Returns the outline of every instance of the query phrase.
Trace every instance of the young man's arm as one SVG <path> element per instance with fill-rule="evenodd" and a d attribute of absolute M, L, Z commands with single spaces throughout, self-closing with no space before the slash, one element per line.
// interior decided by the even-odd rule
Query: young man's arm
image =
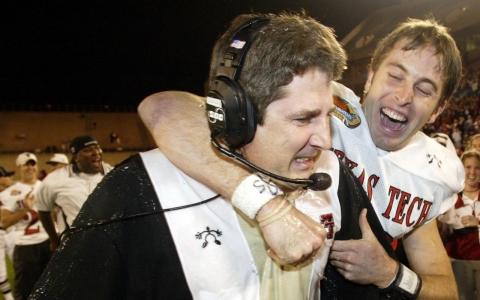
<path fill-rule="evenodd" d="M 449 260 L 439 235 L 436 222 L 432 221 L 415 229 L 403 238 L 403 245 L 409 261 L 409 268 L 422 278 L 422 286 L 418 299 L 458 299 L 456 284 Z M 387 287 L 395 277 L 398 269 L 394 260 L 387 256 L 377 240 L 372 235 L 368 224 L 361 218 L 362 240 L 335 241 L 330 255 L 331 262 L 345 278 L 358 283 L 365 284 L 371 283 L 383 288 Z"/>
<path fill-rule="evenodd" d="M 13 212 L 9 206 L 8 209 L 4 208 L 1 209 L 1 224 L 4 229 L 6 229 L 14 225 L 20 221 L 28 212 L 32 206 L 33 204 L 34 199 L 34 195 L 30 192 L 26 194 L 25 198 L 23 200 L 23 204 L 20 209 L 14 211 Z"/>
<path fill-rule="evenodd" d="M 54 222 L 52 216 L 52 212 L 48 211 L 40 211 L 39 209 L 38 214 L 39 218 L 43 226 L 49 237 L 50 241 L 50 249 L 53 253 L 54 252 L 58 246 L 58 237 Z"/>
<path fill-rule="evenodd" d="M 139 106 L 138 111 L 141 118 L 152 134 L 157 145 L 164 154 L 180 169 L 192 177 L 219 192 L 227 199 L 231 199 L 236 188 L 251 172 L 231 159 L 218 152 L 211 144 L 210 135 L 205 110 L 204 98 L 183 92 L 162 92 L 147 97 Z M 299 261 L 317 251 L 321 246 L 326 235 L 324 227 L 299 211 L 293 208 L 282 218 L 262 228 L 265 239 L 272 249 L 268 254 L 280 263 L 291 263 Z M 263 216 L 273 210 L 280 202 L 282 198 L 278 197 L 263 206 L 258 213 L 257 217 Z"/>
<path fill-rule="evenodd" d="M 51 177 L 44 179 L 44 180 L 38 189 L 36 193 L 36 207 L 38 211 L 38 217 L 49 237 L 50 243 L 50 249 L 53 253 L 58 246 L 58 234 L 55 226 L 54 219 L 52 212 L 55 208 L 55 200 L 53 194 L 54 189 L 52 185 L 53 182 Z M 49 176 L 56 176 L 54 174 Z"/>
<path fill-rule="evenodd" d="M 423 286 L 418 299 L 458 299 L 458 295 L 456 283 L 451 264 L 440 237 L 435 220 L 433 220 L 427 224 L 420 226 L 403 238 L 403 243 L 409 262 L 411 269 L 421 276 L 423 282 Z"/>

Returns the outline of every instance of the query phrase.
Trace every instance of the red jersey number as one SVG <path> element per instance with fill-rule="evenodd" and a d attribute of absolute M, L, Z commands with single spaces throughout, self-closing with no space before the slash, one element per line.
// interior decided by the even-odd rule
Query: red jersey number
<path fill-rule="evenodd" d="M 23 216 L 24 221 L 29 219 L 28 214 L 29 212 L 31 216 L 31 220 L 28 225 L 25 229 L 24 235 L 29 235 L 34 234 L 40 232 L 40 225 L 39 227 L 38 223 L 36 227 L 33 226 L 38 222 L 38 216 L 37 212 L 31 209 L 27 210 L 29 211 Z"/>

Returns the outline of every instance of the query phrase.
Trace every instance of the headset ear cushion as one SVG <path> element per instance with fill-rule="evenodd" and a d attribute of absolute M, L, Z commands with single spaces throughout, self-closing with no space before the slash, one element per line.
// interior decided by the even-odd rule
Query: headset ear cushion
<path fill-rule="evenodd" d="M 243 89 L 239 83 L 224 76 L 218 76 L 212 84 L 207 95 L 209 97 L 221 100 L 221 108 L 217 108 L 215 112 L 220 112 L 224 114 L 223 121 L 218 122 L 218 120 L 213 121 L 209 118 L 209 124 L 212 131 L 216 129 L 222 139 L 232 148 L 238 148 L 252 141 L 255 131 L 255 124 L 254 109 L 250 102 L 246 97 Z M 210 109 L 207 103 L 207 110 Z"/>
<path fill-rule="evenodd" d="M 246 121 L 245 122 L 245 126 L 246 130 L 244 144 L 246 144 L 250 143 L 253 139 L 255 134 L 257 121 L 256 123 L 256 120 L 255 109 L 248 96 L 245 94 L 244 100 L 245 106 L 245 112 L 246 110 L 245 117 Z"/>

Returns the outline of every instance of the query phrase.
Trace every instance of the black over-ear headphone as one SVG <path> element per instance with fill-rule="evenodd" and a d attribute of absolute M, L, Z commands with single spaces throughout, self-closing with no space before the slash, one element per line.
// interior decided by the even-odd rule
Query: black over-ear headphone
<path fill-rule="evenodd" d="M 255 18 L 242 25 L 234 35 L 228 48 L 225 54 L 224 59 L 218 68 L 214 80 L 210 86 L 207 95 L 207 111 L 210 129 L 223 140 L 231 148 L 237 149 L 251 142 L 254 136 L 256 128 L 255 111 L 248 97 L 245 93 L 243 88 L 238 81 L 246 54 L 256 35 L 262 27 L 269 23 L 270 19 L 264 18 Z"/>
<path fill-rule="evenodd" d="M 256 35 L 265 25 L 269 23 L 270 19 L 266 18 L 255 18 L 242 25 L 234 35 L 228 48 L 225 53 L 224 60 L 218 68 L 213 82 L 210 86 L 207 95 L 207 112 L 211 134 L 211 140 L 213 144 L 220 152 L 237 160 L 257 171 L 273 178 L 286 182 L 303 185 L 314 190 L 324 190 L 331 186 L 332 181 L 330 176 L 325 173 L 314 173 L 307 179 L 293 179 L 280 176 L 269 172 L 256 166 L 248 161 L 240 154 L 234 150 L 252 142 L 256 128 L 255 111 L 248 97 L 245 93 L 241 85 L 238 81 L 245 56 Z M 230 149 L 225 148 L 217 141 L 217 137 L 222 138 L 224 142 L 228 145 Z"/>

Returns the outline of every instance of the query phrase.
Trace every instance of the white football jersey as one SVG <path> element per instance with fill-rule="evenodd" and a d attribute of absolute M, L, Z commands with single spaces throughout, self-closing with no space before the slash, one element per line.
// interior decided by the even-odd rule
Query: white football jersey
<path fill-rule="evenodd" d="M 15 241 L 16 245 L 29 245 L 41 243 L 48 239 L 48 235 L 45 231 L 43 226 L 38 217 L 38 210 L 36 207 L 34 199 L 34 204 L 29 210 L 13 227 L 15 234 Z M 2 192 L 2 196 L 5 199 L 1 199 L 4 205 L 2 208 L 10 211 L 14 213 L 23 208 L 23 200 L 30 191 L 34 196 L 41 183 L 38 179 L 34 185 L 29 185 L 18 182 L 8 188 Z"/>
<path fill-rule="evenodd" d="M 463 166 L 458 156 L 421 132 L 416 133 L 407 145 L 400 150 L 389 152 L 377 148 L 371 138 L 367 122 L 362 110 L 359 99 L 352 91 L 340 84 L 333 82 L 332 89 L 336 108 L 331 119 L 333 151 L 352 171 L 362 184 L 376 211 L 378 217 L 385 231 L 393 238 L 399 238 L 416 227 L 425 223 L 448 210 L 456 200 L 455 194 L 463 189 L 465 175 Z"/>

